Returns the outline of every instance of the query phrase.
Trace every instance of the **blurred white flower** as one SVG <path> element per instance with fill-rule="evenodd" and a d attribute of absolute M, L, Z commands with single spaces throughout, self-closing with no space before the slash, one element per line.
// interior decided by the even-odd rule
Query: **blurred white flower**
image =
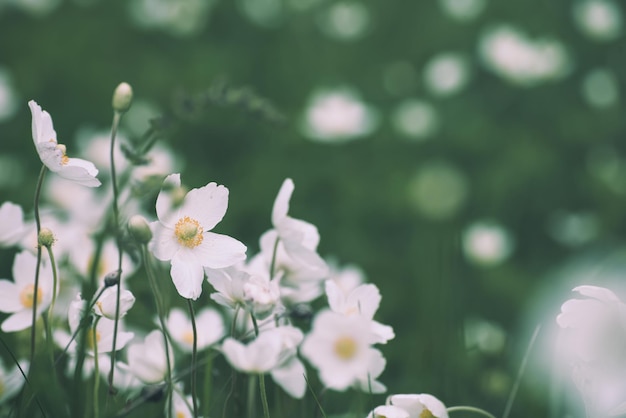
<path fill-rule="evenodd" d="M 207 281 L 213 286 L 216 292 L 212 293 L 210 297 L 219 304 L 234 310 L 240 307 L 245 307 L 246 301 L 244 291 L 244 285 L 250 280 L 250 274 L 244 271 L 237 266 L 231 266 L 223 269 L 210 269 L 205 267 L 205 272 L 207 277 Z"/>
<path fill-rule="evenodd" d="M 463 232 L 462 241 L 463 250 L 467 258 L 474 263 L 484 265 L 495 265 L 500 263 L 507 259 L 512 253 L 514 246 L 513 239 L 509 231 L 499 224 L 492 221 L 477 221 L 468 226 Z"/>
<path fill-rule="evenodd" d="M 423 75 L 424 81 L 426 86 L 432 94 L 443 97 L 457 93 L 465 87 L 469 80 L 469 64 L 466 58 L 462 54 L 450 52 L 445 52 L 438 54 L 430 59 L 425 66 Z"/>
<path fill-rule="evenodd" d="M 8 69 L 0 66 L 0 122 L 11 119 L 17 112 L 18 108 L 18 96 L 13 85 L 12 77 Z"/>
<path fill-rule="evenodd" d="M 16 363 L 10 368 L 5 367 L 4 362 L 0 359 L 0 406 L 18 394 L 25 382 L 25 378 L 20 371 Z M 24 373 L 28 375 L 29 362 L 24 360 L 19 362 L 19 365 Z"/>
<path fill-rule="evenodd" d="M 372 411 L 368 414 L 367 418 L 410 418 L 409 413 L 403 409 L 396 406 L 388 405 L 383 405 L 377 407 Z"/>
<path fill-rule="evenodd" d="M 361 382 L 367 382 L 373 363 L 379 362 L 382 356 L 380 352 L 371 346 L 378 338 L 371 330 L 370 321 L 360 316 L 346 316 L 327 310 L 318 313 L 313 322 L 312 330 L 306 337 L 301 347 L 301 353 L 314 367 L 318 369 L 321 381 L 327 387 L 334 390 L 342 391 Z"/>
<path fill-rule="evenodd" d="M 407 99 L 396 106 L 391 117 L 391 121 L 393 126 L 397 132 L 408 139 L 421 140 L 429 138 L 435 135 L 439 128 L 439 116 L 436 108 L 431 104 L 425 101 L 416 99 Z"/>
<path fill-rule="evenodd" d="M 378 117 L 374 110 L 362 102 L 352 90 L 347 88 L 331 90 L 318 90 L 311 98 L 305 112 L 302 128 L 305 135 L 312 139 L 324 142 L 342 142 L 367 135 L 375 129 L 378 123 Z"/>
<path fill-rule="evenodd" d="M 459 21 L 469 21 L 478 17 L 485 7 L 487 2 L 486 0 L 440 0 L 439 3 L 445 13 L 450 17 Z"/>
<path fill-rule="evenodd" d="M 243 15 L 253 23 L 264 28 L 274 28 L 279 26 L 284 21 L 285 11 L 284 2 L 280 0 L 238 0 L 237 3 Z"/>
<path fill-rule="evenodd" d="M 610 0 L 584 0 L 573 3 L 573 13 L 574 21 L 583 33 L 593 39 L 599 41 L 609 41 L 618 38 L 622 32 L 622 13 L 618 4 Z"/>
<path fill-rule="evenodd" d="M 128 3 L 131 18 L 138 26 L 146 28 L 156 28 L 177 36 L 192 36 L 198 34 L 205 26 L 208 20 L 210 12 L 214 6 L 216 2 L 215 0 L 133 0 Z"/>
<path fill-rule="evenodd" d="M 176 384 L 173 393 L 173 410 L 175 418 L 193 418 L 193 401 L 191 396 L 184 396 L 183 389 L 181 384 Z M 166 412 L 166 416 L 168 416 L 170 412 Z M 171 411 L 168 409 L 166 409 L 166 411 Z M 165 404 L 168 405 L 169 401 Z M 166 408 L 169 408 L 167 405 Z"/>
<path fill-rule="evenodd" d="M 36 297 L 37 303 L 37 315 L 41 315 L 51 302 L 53 288 L 52 271 L 46 260 L 42 259 L 39 275 L 39 284 L 35 290 L 34 282 L 37 260 L 36 256 L 26 251 L 22 251 L 15 256 L 12 270 L 14 282 L 4 279 L 0 279 L 0 311 L 12 314 L 2 323 L 1 328 L 3 332 L 13 332 L 22 330 L 32 326 L 32 317 L 33 307 Z"/>
<path fill-rule="evenodd" d="M 78 130 L 77 135 L 77 143 L 80 147 L 81 155 L 93 162 L 96 167 L 107 175 L 110 174 L 110 158 L 111 132 L 107 130 L 103 130 L 99 131 L 88 127 L 83 127 Z M 120 173 L 128 167 L 128 162 L 121 150 L 121 143 L 127 143 L 127 139 L 123 132 L 117 132 L 114 153 L 116 171 Z"/>
<path fill-rule="evenodd" d="M 611 70 L 599 68 L 588 73 L 583 80 L 581 87 L 582 95 L 589 105 L 598 108 L 606 108 L 615 105 L 619 102 L 619 83 L 617 77 Z"/>
<path fill-rule="evenodd" d="M 568 73 L 570 66 L 570 59 L 562 43 L 554 39 L 544 38 L 532 40 L 516 28 L 510 25 L 499 25 L 490 29 L 482 35 L 479 46 L 479 52 L 483 62 L 487 68 L 511 83 L 521 86 L 530 86 L 546 81 L 560 79 Z"/>
<path fill-rule="evenodd" d="M 444 161 L 430 161 L 422 164 L 408 185 L 408 196 L 412 205 L 425 217 L 438 220 L 451 218 L 464 206 L 468 193 L 468 181 L 466 175 L 453 165 Z"/>
<path fill-rule="evenodd" d="M 380 343 L 384 344 L 395 337 L 392 326 L 384 325 L 372 319 L 378 309 L 382 297 L 378 288 L 373 284 L 361 284 L 346 294 L 339 288 L 335 282 L 329 279 L 325 283 L 325 289 L 328 300 L 329 308 L 333 311 L 348 316 L 357 315 L 369 320 L 372 333 L 375 335 L 374 343 Z"/>
<path fill-rule="evenodd" d="M 52 120 L 48 112 L 44 111 L 35 101 L 32 100 L 28 103 L 32 113 L 32 135 L 35 146 L 41 160 L 49 170 L 56 173 L 60 176 L 85 186 L 92 187 L 100 186 L 100 181 L 96 178 L 98 171 L 94 164 L 88 161 L 77 158 L 69 158 L 66 154 L 66 146 L 58 143 L 56 133 L 53 127 Z"/>
<path fill-rule="evenodd" d="M 23 210 L 22 210 L 21 206 L 11 202 L 4 202 L 0 207 L 0 218 L 2 221 L 0 224 L 0 247 L 6 247 L 15 245 L 26 235 L 27 231 L 24 222 Z"/>
<path fill-rule="evenodd" d="M 228 236 L 210 232 L 222 219 L 226 212 L 228 203 L 228 188 L 212 182 L 203 187 L 190 190 L 179 207 L 171 207 L 171 200 L 164 189 L 168 187 L 180 187 L 180 174 L 176 173 L 167 177 L 157 199 L 156 206 L 158 220 L 150 225 L 154 235 L 149 247 L 156 258 L 163 261 L 171 261 L 171 276 L 178 292 L 182 297 L 195 300 L 201 295 L 204 276 L 203 267 L 218 268 L 228 267 L 244 260 L 246 248 L 241 242 Z"/>
<path fill-rule="evenodd" d="M 330 269 L 329 280 L 332 280 L 339 289 L 346 295 L 361 284 L 365 282 L 365 274 L 361 268 L 355 265 L 347 265 L 341 268 L 334 265 L 331 261 L 329 264 Z"/>
<path fill-rule="evenodd" d="M 297 355 L 298 347 L 304 339 L 303 333 L 299 329 L 289 325 L 284 325 L 268 328 L 261 328 L 261 334 L 265 335 L 281 342 L 281 349 L 278 356 L 279 360 L 276 366 L 272 368 L 271 373 L 272 379 L 280 386 L 291 396 L 295 398 L 301 399 L 304 395 L 306 391 L 306 371 L 304 366 Z"/>
<path fill-rule="evenodd" d="M 369 25 L 370 18 L 368 9 L 363 3 L 355 1 L 340 1 L 332 4 L 318 20 L 320 28 L 324 34 L 334 39 L 344 41 L 351 41 L 359 39 L 364 35 Z"/>
<path fill-rule="evenodd" d="M 429 394 L 396 394 L 388 397 L 386 403 L 403 409 L 409 413 L 409 418 L 435 417 L 436 418 L 449 418 L 447 410 L 444 404 L 437 398 Z"/>
<path fill-rule="evenodd" d="M 137 342 L 130 345 L 127 350 L 128 364 L 131 373 L 137 378 L 146 384 L 156 384 L 165 381 L 167 374 L 167 360 L 165 344 L 162 332 L 159 330 L 152 330 L 145 338 L 142 342 Z M 172 370 L 174 366 L 174 354 L 171 347 L 168 347 L 170 363 Z"/>
<path fill-rule="evenodd" d="M 225 334 L 225 329 L 223 320 L 221 316 L 215 309 L 209 308 L 204 308 L 196 313 L 197 341 L 197 349 L 200 351 L 218 342 Z M 166 326 L 172 339 L 186 352 L 191 352 L 193 347 L 193 330 L 191 321 L 186 313 L 181 308 L 172 308 L 167 319 Z"/>
<path fill-rule="evenodd" d="M 282 341 L 270 333 L 262 333 L 248 344 L 244 344 L 230 337 L 226 338 L 222 345 L 222 351 L 227 361 L 236 369 L 245 373 L 267 373 L 279 364 L 280 356 L 282 348 Z"/>

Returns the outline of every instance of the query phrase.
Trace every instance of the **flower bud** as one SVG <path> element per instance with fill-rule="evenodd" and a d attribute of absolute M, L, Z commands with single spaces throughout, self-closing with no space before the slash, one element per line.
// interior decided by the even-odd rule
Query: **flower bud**
<path fill-rule="evenodd" d="M 56 240 L 53 233 L 50 229 L 46 228 L 42 228 L 39 233 L 38 236 L 38 242 L 39 246 L 43 246 L 44 247 L 49 248 L 53 245 Z"/>
<path fill-rule="evenodd" d="M 129 231 L 132 237 L 138 242 L 142 244 L 147 244 L 152 238 L 152 232 L 145 218 L 139 215 L 134 215 L 129 219 L 128 226 Z"/>
<path fill-rule="evenodd" d="M 133 96 L 132 88 L 127 82 L 122 82 L 115 89 L 112 101 L 112 106 L 115 112 L 124 113 L 130 108 Z"/>
<path fill-rule="evenodd" d="M 120 273 L 119 269 L 109 273 L 105 276 L 104 283 L 105 287 L 111 287 L 116 285 L 119 284 L 120 277 Z"/>
<path fill-rule="evenodd" d="M 105 317 L 112 320 L 116 318 L 117 294 L 117 290 L 112 288 L 107 288 L 102 294 L 98 301 L 94 305 L 92 309 L 96 315 Z M 135 298 L 133 294 L 128 290 L 121 290 L 119 302 L 120 303 L 119 310 L 119 318 L 123 317 L 134 304 Z"/>

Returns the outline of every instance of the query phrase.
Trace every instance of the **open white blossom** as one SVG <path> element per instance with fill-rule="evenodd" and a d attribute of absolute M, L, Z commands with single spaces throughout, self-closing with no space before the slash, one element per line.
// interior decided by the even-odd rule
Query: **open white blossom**
<path fill-rule="evenodd" d="M 167 177 L 164 182 L 164 186 L 158 196 L 156 206 L 158 221 L 152 223 L 153 237 L 149 247 L 157 259 L 171 262 L 170 274 L 178 292 L 182 297 L 195 300 L 201 295 L 204 276 L 203 266 L 215 269 L 231 266 L 245 259 L 246 247 L 239 241 L 228 236 L 210 232 L 222 219 L 226 213 L 228 202 L 228 188 L 212 182 L 203 187 L 193 189 L 188 192 L 179 206 L 173 205 L 166 188 L 180 188 L 180 174 L 176 173 Z"/>
<path fill-rule="evenodd" d="M 0 325 L 3 332 L 13 332 L 22 330 L 32 326 L 32 315 L 35 298 L 37 301 L 37 315 L 41 314 L 49 305 L 51 301 L 53 288 L 52 271 L 48 263 L 43 260 L 40 267 L 38 287 L 35 291 L 34 281 L 37 262 L 36 256 L 26 251 L 22 251 L 15 256 L 13 267 L 13 282 L 5 279 L 0 280 L 0 311 L 12 314 Z"/>
<path fill-rule="evenodd" d="M 403 409 L 409 413 L 409 418 L 435 417 L 436 418 L 449 418 L 447 410 L 444 404 L 437 398 L 429 394 L 396 394 L 388 397 L 386 403 Z"/>
<path fill-rule="evenodd" d="M 215 310 L 211 308 L 205 308 L 196 313 L 197 341 L 197 348 L 199 351 L 212 345 L 219 341 L 225 335 L 225 329 L 223 320 L 220 314 Z M 172 338 L 180 348 L 187 352 L 191 352 L 193 347 L 193 330 L 191 321 L 186 313 L 181 308 L 172 308 L 167 319 L 166 326 Z"/>
<path fill-rule="evenodd" d="M 0 224 L 0 247 L 5 246 L 11 246 L 18 243 L 27 233 L 26 227 L 24 223 L 23 211 L 20 205 L 10 202 L 4 202 L 0 207 L 0 218 L 2 221 Z"/>
<path fill-rule="evenodd" d="M 167 359 L 164 339 L 161 330 L 152 330 L 145 338 L 142 342 L 137 342 L 130 345 L 127 350 L 128 364 L 131 373 L 138 379 L 147 384 L 155 384 L 165 381 L 167 374 Z M 174 365 L 173 363 L 174 355 L 171 346 L 168 347 L 169 353 L 170 365 L 173 370 Z"/>
<path fill-rule="evenodd" d="M 32 133 L 34 143 L 42 163 L 51 171 L 56 173 L 60 176 L 88 187 L 96 187 L 101 185 L 100 181 L 96 178 L 98 171 L 94 164 L 88 161 L 77 158 L 69 158 L 66 154 L 66 146 L 57 142 L 57 136 L 53 126 L 52 120 L 48 112 L 44 111 L 34 100 L 28 102 L 32 115 Z"/>
<path fill-rule="evenodd" d="M 95 314 L 99 316 L 102 316 L 108 319 L 114 320 L 116 316 L 117 304 L 117 287 L 107 287 L 92 308 Z M 132 307 L 135 301 L 135 297 L 131 291 L 125 289 L 120 290 L 119 309 L 119 318 L 123 317 Z"/>
<path fill-rule="evenodd" d="M 222 346 L 222 350 L 227 361 L 236 369 L 245 373 L 267 373 L 278 365 L 282 348 L 282 342 L 271 334 L 266 334 L 262 333 L 255 339 L 247 344 L 242 343 L 230 337 L 225 340 Z"/>

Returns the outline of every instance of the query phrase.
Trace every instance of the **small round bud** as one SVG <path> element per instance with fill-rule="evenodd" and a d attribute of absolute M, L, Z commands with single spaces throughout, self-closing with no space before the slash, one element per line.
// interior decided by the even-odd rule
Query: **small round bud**
<path fill-rule="evenodd" d="M 142 216 L 138 215 L 134 215 L 129 219 L 128 226 L 129 231 L 132 237 L 138 242 L 142 244 L 147 244 L 152 238 L 152 232 L 146 220 Z"/>
<path fill-rule="evenodd" d="M 49 248 L 53 245 L 56 240 L 53 233 L 50 229 L 46 228 L 42 228 L 39 233 L 38 238 L 38 243 L 39 245 L 44 247 Z"/>
<path fill-rule="evenodd" d="M 133 93 L 132 88 L 128 83 L 122 81 L 116 88 L 113 95 L 112 104 L 113 108 L 116 112 L 123 113 L 127 111 L 130 108 L 133 97 Z"/>
<path fill-rule="evenodd" d="M 122 273 L 118 270 L 109 273 L 105 276 L 104 283 L 105 287 L 111 287 L 116 285 L 119 284 L 120 277 L 120 273 Z"/>

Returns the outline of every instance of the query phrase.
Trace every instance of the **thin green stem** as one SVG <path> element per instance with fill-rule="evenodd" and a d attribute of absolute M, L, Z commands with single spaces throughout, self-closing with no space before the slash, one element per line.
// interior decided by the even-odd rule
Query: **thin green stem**
<path fill-rule="evenodd" d="M 207 353 L 207 358 L 205 366 L 204 387 L 204 393 L 202 398 L 203 400 L 202 404 L 203 408 L 203 417 L 209 417 L 211 401 L 210 400 L 212 388 L 212 379 L 213 359 L 213 355 L 209 350 Z"/>
<path fill-rule="evenodd" d="M 94 418 L 99 418 L 99 398 L 98 394 L 99 390 L 100 375 L 99 366 L 98 349 L 97 344 L 98 340 L 97 335 L 97 325 L 100 318 L 101 317 L 97 317 L 93 326 L 92 332 L 94 356 L 94 378 L 93 401 L 93 414 Z"/>
<path fill-rule="evenodd" d="M 146 272 L 155 300 L 158 315 L 163 335 L 166 356 L 167 368 L 167 376 L 168 392 L 170 401 L 167 413 L 169 417 L 173 416 L 173 388 L 171 364 L 169 348 L 168 333 L 165 323 L 164 316 L 164 309 L 162 303 L 161 296 L 156 282 L 156 278 L 150 264 L 150 260 L 148 252 L 147 245 L 143 244 L 142 247 L 142 251 L 143 261 Z"/>
<path fill-rule="evenodd" d="M 273 250 L 272 257 L 270 265 L 270 272 L 269 270 L 270 276 L 270 280 L 274 277 L 276 260 L 277 254 L 277 250 L 280 239 L 277 235 L 273 248 Z"/>
<path fill-rule="evenodd" d="M 261 373 L 258 375 L 259 379 L 259 386 L 264 414 L 264 418 L 270 418 L 269 409 L 266 391 L 265 384 L 264 374 Z"/>
<path fill-rule="evenodd" d="M 34 357 L 36 346 L 36 328 L 37 310 L 39 290 L 39 282 L 41 258 L 41 247 L 38 243 L 37 248 L 37 262 L 34 282 L 32 314 L 32 323 L 30 337 L 30 362 L 29 373 L 33 369 Z M 34 201 L 34 214 L 36 225 L 37 240 L 41 229 L 41 223 L 39 211 L 39 202 L 43 183 L 47 169 L 45 165 L 42 165 L 36 187 Z"/>
<path fill-rule="evenodd" d="M 255 397 L 257 376 L 253 375 L 248 376 L 247 411 L 247 418 L 256 418 L 255 409 L 256 411 L 256 395 Z"/>
<path fill-rule="evenodd" d="M 53 282 L 52 299 L 48 310 L 48 314 L 49 324 L 51 323 L 51 318 L 52 318 L 57 296 L 58 276 L 55 258 L 51 246 L 46 247 L 48 253 L 51 265 L 53 276 Z M 52 335 L 51 333 L 51 329 L 49 329 L 49 335 L 50 339 Z"/>
<path fill-rule="evenodd" d="M 494 415 L 480 408 L 469 406 L 454 406 L 456 407 L 451 407 L 447 408 L 447 412 L 449 413 L 454 412 L 470 412 L 482 415 L 489 418 L 496 418 Z"/>
<path fill-rule="evenodd" d="M 321 404 L 312 387 L 311 386 L 306 374 L 303 374 L 306 383 L 318 407 L 321 414 L 322 414 L 323 418 L 327 418 L 327 417 Z"/>
<path fill-rule="evenodd" d="M 193 338 L 193 343 L 191 363 L 191 392 L 193 408 L 193 414 L 194 418 L 198 418 L 197 401 L 196 375 L 197 373 L 196 367 L 197 347 L 197 331 L 194 311 L 193 306 L 191 299 L 187 299 L 188 307 L 192 326 Z"/>
<path fill-rule="evenodd" d="M 118 252 L 118 263 L 117 270 L 118 278 L 116 298 L 116 303 L 114 327 L 111 355 L 111 365 L 108 377 L 109 395 L 115 392 L 113 386 L 115 367 L 117 338 L 118 334 L 121 290 L 122 258 L 122 254 L 121 235 L 119 223 L 118 191 L 114 156 L 115 152 L 115 139 L 121 116 L 120 112 L 115 111 L 112 124 L 110 152 L 111 179 L 113 194 L 113 210 L 115 235 Z"/>
<path fill-rule="evenodd" d="M 532 336 L 525 353 L 521 363 L 517 374 L 516 379 L 510 393 L 503 413 L 502 418 L 508 418 L 509 415 L 512 409 L 512 406 L 514 401 L 521 382 L 522 377 L 526 368 L 530 353 L 538 335 L 542 325 L 538 325 L 535 329 Z"/>

